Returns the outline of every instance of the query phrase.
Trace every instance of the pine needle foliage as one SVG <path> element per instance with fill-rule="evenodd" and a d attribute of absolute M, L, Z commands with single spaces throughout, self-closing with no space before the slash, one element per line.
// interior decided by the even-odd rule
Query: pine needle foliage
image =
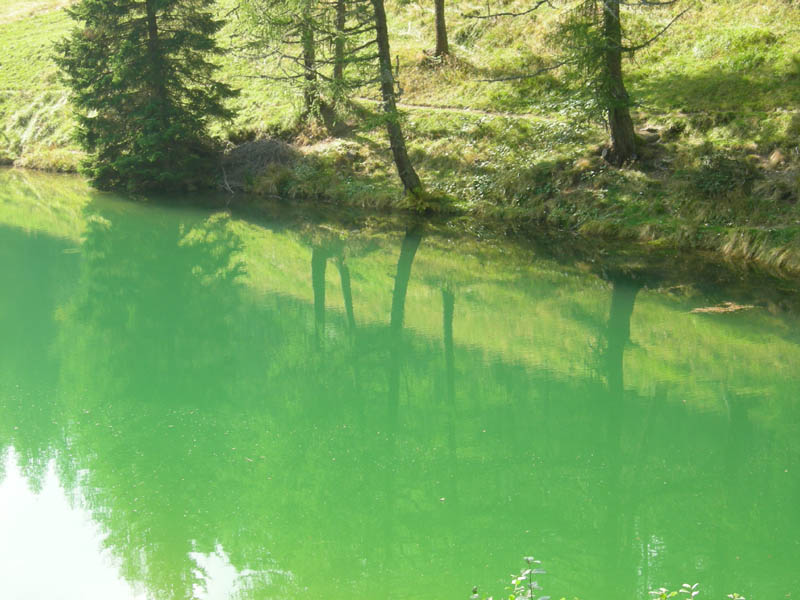
<path fill-rule="evenodd" d="M 586 0 L 564 12 L 560 22 L 548 35 L 548 42 L 566 68 L 568 75 L 581 83 L 581 87 L 577 90 L 585 108 L 587 118 L 597 122 L 606 123 L 608 107 L 619 101 L 610 96 L 608 78 L 604 68 L 605 54 L 607 43 L 602 32 L 602 13 L 597 0 Z"/>
<path fill-rule="evenodd" d="M 377 63 L 374 18 L 369 0 L 240 0 L 236 10 L 243 49 L 252 61 L 270 64 L 269 72 L 263 72 L 259 75 L 267 80 L 292 82 L 303 93 L 304 117 L 310 116 L 325 106 L 338 104 L 366 85 L 376 82 L 375 72 Z"/>
<path fill-rule="evenodd" d="M 229 119 L 233 115 L 224 105 L 225 99 L 236 95 L 232 88 L 214 79 L 217 67 L 211 59 L 220 52 L 213 37 L 223 24 L 212 16 L 212 0 L 81 0 L 67 12 L 79 24 L 69 36 L 56 45 L 56 61 L 69 88 L 77 119 L 77 140 L 88 154 L 82 168 L 93 184 L 100 189 L 157 190 L 191 189 L 206 185 L 214 157 L 214 148 L 206 134 L 207 123 L 211 118 Z"/>
<path fill-rule="evenodd" d="M 588 117 L 607 123 L 611 133 L 611 147 L 607 159 L 619 166 L 636 157 L 636 142 L 630 110 L 634 103 L 626 89 L 623 71 L 623 59 L 651 45 L 687 10 L 681 12 L 651 38 L 634 42 L 630 40 L 626 30 L 627 18 L 623 9 L 640 11 L 647 9 L 670 8 L 678 4 L 680 0 L 581 0 L 565 10 L 560 23 L 550 36 L 549 43 L 556 47 L 561 59 L 558 65 L 562 65 L 582 83 L 583 99 Z"/>

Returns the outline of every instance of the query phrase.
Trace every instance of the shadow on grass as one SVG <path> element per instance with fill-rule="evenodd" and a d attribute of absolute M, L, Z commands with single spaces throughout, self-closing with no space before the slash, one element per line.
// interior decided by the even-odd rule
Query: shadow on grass
<path fill-rule="evenodd" d="M 700 111 L 715 112 L 730 112 L 738 114 L 749 111 L 766 111 L 782 108 L 797 107 L 800 103 L 800 82 L 796 75 L 788 77 L 786 73 L 766 67 L 746 72 L 711 65 L 695 74 L 669 72 L 645 78 L 631 78 L 630 87 L 635 96 L 640 97 L 644 103 L 658 110 L 679 110 L 689 113 Z"/>

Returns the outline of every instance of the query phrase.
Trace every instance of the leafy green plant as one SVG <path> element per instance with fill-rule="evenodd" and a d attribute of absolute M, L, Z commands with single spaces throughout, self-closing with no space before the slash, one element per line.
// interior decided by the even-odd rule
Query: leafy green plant
<path fill-rule="evenodd" d="M 651 596 L 652 596 L 658 600 L 665 600 L 676 597 L 680 594 L 684 594 L 693 600 L 700 593 L 698 587 L 699 587 L 699 583 L 692 584 L 684 583 L 678 591 L 671 591 L 663 587 L 657 589 L 649 592 Z"/>
<path fill-rule="evenodd" d="M 512 576 L 510 584 L 507 588 L 511 592 L 508 596 L 509 600 L 550 600 L 550 596 L 536 596 L 536 592 L 543 589 L 534 578 L 535 575 L 541 575 L 546 574 L 546 571 L 540 567 L 541 561 L 536 559 L 532 556 L 525 556 L 524 559 L 526 566 L 517 574 Z M 470 600 L 480 600 L 477 586 L 473 588 Z M 485 600 L 494 600 L 491 596 Z"/>

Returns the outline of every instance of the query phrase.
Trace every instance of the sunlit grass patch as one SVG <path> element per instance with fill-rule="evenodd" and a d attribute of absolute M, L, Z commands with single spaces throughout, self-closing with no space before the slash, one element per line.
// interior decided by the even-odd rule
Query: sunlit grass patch
<path fill-rule="evenodd" d="M 589 119 L 586 99 L 559 68 L 532 78 L 486 81 L 529 73 L 553 62 L 557 50 L 548 35 L 560 13 L 547 5 L 525 17 L 481 19 L 472 18 L 488 11 L 521 12 L 531 6 L 524 0 L 446 4 L 452 56 L 441 61 L 430 56 L 435 43 L 433 5 L 389 0 L 388 5 L 392 50 L 399 64 L 400 103 L 411 157 L 429 189 L 455 197 L 460 207 L 478 215 L 541 222 L 595 234 L 665 239 L 686 245 L 699 244 L 769 258 L 769 251 L 754 253 L 744 248 L 740 231 L 758 238 L 759 247 L 785 246 L 800 236 L 800 53 L 800 12 L 782 0 L 719 0 L 697 4 L 662 37 L 624 65 L 628 89 L 635 101 L 635 123 L 644 135 L 638 162 L 618 171 L 604 164 L 598 151 L 608 136 L 602 124 Z M 234 19 L 222 31 L 221 79 L 242 91 L 232 103 L 239 112 L 233 121 L 212 123 L 211 132 L 226 147 L 263 139 L 280 139 L 296 146 L 303 160 L 251 175 L 247 191 L 383 208 L 397 205 L 403 197 L 382 127 L 375 85 L 359 89 L 352 105 L 338 106 L 346 132 L 338 133 L 300 123 L 301 92 L 288 82 L 268 79 L 277 72 L 274 63 L 249 59 L 240 49 L 241 37 Z M 0 45 L 5 53 L 0 74 L 0 162 L 53 170 L 74 170 L 82 157 L 71 138 L 72 114 L 51 59 L 52 45 L 72 27 L 60 0 L 13 0 L 0 7 Z M 629 13 L 625 28 L 631 40 L 649 37 L 683 7 Z M 233 0 L 218 3 L 220 15 L 232 14 Z"/>
<path fill-rule="evenodd" d="M 0 24 L 7 24 L 14 21 L 49 12 L 55 11 L 68 6 L 72 3 L 72 0 L 20 0 L 8 1 L 8 0 L 0 4 Z"/>

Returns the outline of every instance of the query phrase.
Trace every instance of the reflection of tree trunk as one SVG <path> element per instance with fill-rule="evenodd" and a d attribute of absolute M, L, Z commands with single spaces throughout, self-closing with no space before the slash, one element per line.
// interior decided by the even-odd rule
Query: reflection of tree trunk
<path fill-rule="evenodd" d="M 402 356 L 402 328 L 404 319 L 406 295 L 412 267 L 415 255 L 421 241 L 421 230 L 417 227 L 412 227 L 407 230 L 402 243 L 400 255 L 398 261 L 392 298 L 389 341 L 390 345 L 389 362 L 389 411 L 391 423 L 395 426 L 399 402 L 399 373 Z"/>
<path fill-rule="evenodd" d="M 723 385 L 722 394 L 728 409 L 728 427 L 725 454 L 725 472 L 723 496 L 727 515 L 731 522 L 747 522 L 757 501 L 753 490 L 768 489 L 767 486 L 761 487 L 744 468 L 755 445 L 753 438 L 754 433 L 749 417 L 745 400 L 727 389 L 727 385 Z M 735 533 L 735 528 L 725 527 L 718 539 L 719 545 L 718 554 L 721 558 L 720 572 L 734 572 L 738 566 L 737 557 L 743 546 L 743 540 Z"/>
<path fill-rule="evenodd" d="M 327 260 L 328 257 L 327 252 L 315 246 L 312 250 L 312 257 L 311 261 L 312 269 L 312 283 L 314 299 L 315 334 L 317 343 L 320 344 L 324 335 L 325 323 L 325 276 Z"/>
<path fill-rule="evenodd" d="M 454 404 L 455 390 L 453 331 L 454 297 L 452 292 L 446 289 L 442 289 L 443 311 L 443 333 L 445 364 L 446 392 L 446 399 L 449 405 Z"/>
<path fill-rule="evenodd" d="M 404 187 L 408 191 L 418 191 L 421 187 L 421 182 L 408 156 L 396 106 L 395 89 L 395 83 L 392 71 L 392 64 L 384 0 L 372 0 L 374 11 L 379 59 L 380 81 L 384 111 L 386 115 L 386 126 L 395 164 Z"/>
<path fill-rule="evenodd" d="M 628 595 L 632 597 L 643 598 L 647 596 L 649 591 L 657 587 L 657 582 L 651 580 L 651 568 L 654 564 L 649 547 L 651 538 L 649 521 L 652 517 L 648 511 L 641 512 L 642 506 L 647 507 L 650 492 L 640 483 L 633 487 L 629 499 L 628 511 L 630 521 L 636 520 L 635 525 L 631 527 L 631 539 L 637 541 L 631 545 L 635 547 L 637 567 L 633 568 L 633 559 L 624 571 L 630 573 L 635 571 L 641 574 L 632 588 L 633 593 Z M 635 426 L 634 431 L 639 440 L 632 450 L 635 457 L 627 461 L 631 472 L 630 477 L 634 481 L 644 478 L 648 472 L 647 464 L 656 445 L 651 442 L 658 436 L 657 425 L 660 421 L 660 412 L 667 404 L 666 388 L 658 385 L 649 400 L 649 405 L 642 423 Z"/>
<path fill-rule="evenodd" d="M 727 385 L 723 385 L 723 398 L 728 409 L 728 426 L 725 462 L 725 480 L 730 486 L 732 496 L 741 497 L 740 490 L 747 486 L 738 481 L 742 466 L 746 460 L 750 451 L 752 432 L 745 403 L 738 395 L 729 391 Z"/>
<path fill-rule="evenodd" d="M 606 347 L 603 358 L 607 384 L 608 403 L 605 407 L 606 423 L 605 457 L 608 476 L 607 495 L 608 493 L 606 525 L 608 539 L 613 540 L 610 546 L 615 550 L 607 553 L 605 571 L 611 588 L 617 590 L 625 587 L 620 580 L 625 570 L 622 566 L 622 557 L 626 548 L 625 531 L 629 523 L 625 520 L 624 509 L 625 492 L 622 488 L 622 467 L 623 463 L 622 436 L 624 413 L 624 381 L 623 366 L 624 350 L 630 338 L 630 320 L 634 309 L 635 299 L 641 284 L 631 279 L 615 275 L 612 279 L 612 297 L 606 333 Z"/>
<path fill-rule="evenodd" d="M 443 336 L 445 367 L 445 394 L 447 405 L 447 422 L 448 444 L 450 467 L 450 481 L 447 487 L 447 496 L 450 503 L 455 506 L 458 502 L 457 486 L 458 482 L 455 425 L 456 420 L 455 397 L 455 376 L 453 330 L 454 304 L 454 294 L 449 290 L 443 287 L 442 291 L 443 311 Z"/>
<path fill-rule="evenodd" d="M 388 403 L 385 429 L 387 436 L 388 449 L 385 454 L 387 462 L 385 469 L 386 479 L 384 486 L 386 501 L 386 507 L 383 522 L 383 536 L 387 554 L 386 560 L 391 562 L 396 544 L 394 540 L 394 512 L 396 497 L 395 457 L 399 410 L 399 377 L 403 353 L 402 344 L 402 329 L 404 318 L 406 297 L 413 261 L 421 240 L 422 232 L 418 227 L 412 226 L 407 231 L 402 243 L 394 284 L 392 299 L 390 324 L 388 338 L 389 349 L 387 366 L 388 374 Z"/>
<path fill-rule="evenodd" d="M 336 262 L 337 267 L 339 271 L 344 304 L 347 318 L 348 328 L 351 332 L 355 331 L 355 322 L 353 304 L 352 300 L 351 281 L 349 269 L 343 258 L 339 257 Z"/>
<path fill-rule="evenodd" d="M 408 229 L 404 237 L 398 262 L 392 299 L 390 328 L 393 334 L 398 334 L 402 328 L 404 319 L 406 295 L 414 257 L 421 241 L 422 233 L 419 227 L 414 226 Z"/>
<path fill-rule="evenodd" d="M 604 355 L 604 366 L 610 392 L 613 398 L 621 399 L 623 387 L 623 356 L 625 347 L 630 337 L 630 320 L 634 308 L 635 298 L 642 285 L 631 280 L 613 279 L 612 284 L 612 299 L 606 335 L 607 346 Z"/>

